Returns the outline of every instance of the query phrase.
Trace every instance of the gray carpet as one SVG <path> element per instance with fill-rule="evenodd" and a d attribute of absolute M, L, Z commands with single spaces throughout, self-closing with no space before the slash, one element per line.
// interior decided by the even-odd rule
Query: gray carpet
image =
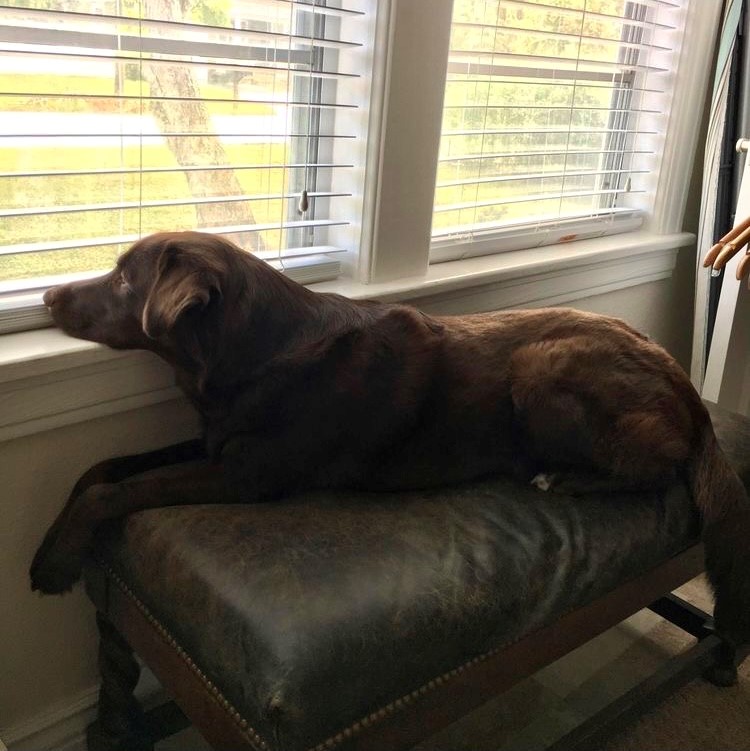
<path fill-rule="evenodd" d="M 694 644 L 694 639 L 649 611 L 642 611 L 536 674 L 417 747 L 418 751 L 540 751 L 602 707 L 628 690 L 662 665 L 668 659 Z M 750 662 L 750 658 L 742 665 L 739 685 L 722 690 L 697 679 L 654 708 L 651 712 L 612 740 L 600 751 L 750 751 Z M 712 610 L 711 596 L 702 576 L 678 589 L 678 594 L 708 612 Z"/>

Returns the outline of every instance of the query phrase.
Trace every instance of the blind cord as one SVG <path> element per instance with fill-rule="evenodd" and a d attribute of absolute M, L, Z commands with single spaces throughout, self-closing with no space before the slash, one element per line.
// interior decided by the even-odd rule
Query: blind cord
<path fill-rule="evenodd" d="M 317 0 L 312 0 L 312 14 L 310 32 L 310 53 L 308 77 L 308 100 L 305 157 L 303 176 L 303 187 L 297 208 L 298 214 L 303 215 L 308 211 L 309 207 L 308 188 L 309 190 L 309 169 L 311 138 L 312 112 L 312 99 L 313 79 L 314 57 L 315 52 L 314 39 L 316 20 L 315 9 Z"/>

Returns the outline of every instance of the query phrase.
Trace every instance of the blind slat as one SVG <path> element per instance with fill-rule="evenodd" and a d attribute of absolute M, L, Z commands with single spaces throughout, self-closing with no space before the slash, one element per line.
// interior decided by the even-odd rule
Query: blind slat
<path fill-rule="evenodd" d="M 551 15 L 567 15 L 579 19 L 582 15 L 585 20 L 601 20 L 641 28 L 653 28 L 670 31 L 676 30 L 677 26 L 664 23 L 657 20 L 646 22 L 635 19 L 623 19 L 623 17 L 589 9 L 569 8 L 540 2 L 531 4 L 522 0 L 503 0 L 503 5 L 507 8 L 515 7 L 537 9 L 546 11 Z M 455 21 L 453 27 L 473 26 L 491 29 L 496 27 L 489 23 L 481 23 L 465 21 Z"/>
<path fill-rule="evenodd" d="M 615 154 L 651 154 L 655 152 L 646 150 L 622 150 L 608 149 L 586 150 L 575 149 L 557 150 L 540 150 L 533 151 L 484 152 L 477 154 L 464 154 L 452 156 L 441 156 L 439 164 L 448 164 L 454 162 L 473 160 L 489 160 L 513 158 L 545 158 L 557 156 L 603 156 Z"/>
<path fill-rule="evenodd" d="M 486 76 L 484 83 L 502 82 L 505 78 L 510 77 L 516 82 L 520 79 L 538 79 L 549 84 L 553 82 L 568 86 L 573 85 L 592 87 L 598 82 L 604 82 L 603 88 L 609 88 L 618 85 L 628 89 L 636 78 L 634 69 L 626 66 L 619 66 L 614 63 L 608 66 L 602 65 L 600 70 L 595 70 L 590 66 L 581 68 L 568 64 L 567 68 L 559 65 L 555 66 L 548 57 L 544 65 L 534 66 L 534 59 L 527 60 L 529 64 L 524 66 L 511 62 L 504 64 L 480 61 L 459 62 L 451 59 L 448 64 L 448 72 L 453 75 L 467 75 L 467 79 L 450 78 L 446 83 L 459 83 L 471 80 L 471 76 Z M 484 58 L 492 58 L 492 54 L 485 54 Z M 535 80 L 531 85 L 538 85 Z"/>
<path fill-rule="evenodd" d="M 566 10 L 580 13 L 584 12 L 587 13 L 591 12 L 586 8 L 567 8 L 566 7 L 543 2 L 537 2 L 537 0 L 509 0 L 513 5 L 531 8 L 544 8 L 554 10 Z M 636 4 L 649 8 L 665 8 L 678 9 L 681 7 L 678 3 L 671 0 L 632 0 Z"/>
<path fill-rule="evenodd" d="M 590 68 L 592 74 L 599 74 L 603 72 L 625 74 L 631 71 L 636 71 L 646 73 L 660 73 L 665 74 L 669 72 L 668 68 L 642 63 L 632 63 L 603 60 L 588 60 L 582 61 L 577 58 L 561 58 L 550 55 L 527 55 L 518 53 L 502 52 L 481 52 L 463 49 L 450 51 L 451 60 L 469 58 L 473 60 L 477 58 L 491 58 L 506 61 L 506 68 L 508 62 L 517 63 L 523 62 L 539 64 L 544 63 L 549 69 L 549 76 L 553 78 L 553 73 L 559 70 L 565 70 L 567 66 L 576 72 L 579 78 L 585 78 Z M 585 61 L 585 65 L 580 64 Z"/>
<path fill-rule="evenodd" d="M 352 9 L 344 7 L 329 6 L 318 2 L 303 2 L 300 0 L 273 0 L 274 4 L 287 7 L 286 13 L 288 13 L 293 9 L 324 16 L 347 17 L 364 17 L 366 12 L 356 9 Z M 94 18 L 100 18 L 104 20 L 111 20 L 124 19 L 129 21 L 133 21 L 134 17 L 125 15 L 107 14 L 84 14 L 79 12 L 78 15 L 88 15 Z M 0 3 L 0 10 L 19 10 L 18 6 L 5 3 Z M 39 13 L 46 13 L 48 12 L 40 8 Z M 33 8 L 27 10 L 38 10 Z"/>
<path fill-rule="evenodd" d="M 557 126 L 549 128 L 538 127 L 532 128 L 504 128 L 488 129 L 452 130 L 443 132 L 443 137 L 495 135 L 531 135 L 535 134 L 544 135 L 566 134 L 575 135 L 598 134 L 609 134 L 632 135 L 639 134 L 656 135 L 659 131 L 630 128 L 597 128 L 563 127 Z"/>
<path fill-rule="evenodd" d="M 315 35 L 306 35 L 201 24 L 172 20 L 91 14 L 74 11 L 40 10 L 32 8 L 17 9 L 1 6 L 6 24 L 16 18 L 18 22 L 5 28 L 26 27 L 26 38 L 32 43 L 59 46 L 72 41 L 83 47 L 100 45 L 109 35 L 100 31 L 104 23 L 109 21 L 111 26 L 118 30 L 117 37 L 119 44 L 110 47 L 137 50 L 143 54 L 153 50 L 152 43 L 163 44 L 165 49 L 177 49 L 180 43 L 173 38 L 181 34 L 202 37 L 219 36 L 223 38 L 233 37 L 238 40 L 236 44 L 206 42 L 220 50 L 246 46 L 247 39 L 267 40 L 280 43 L 288 48 L 289 43 L 305 48 L 310 46 L 322 48 L 347 49 L 361 46 L 361 42 L 339 39 L 329 39 Z M 93 27 L 94 31 L 71 31 L 70 27 L 77 24 Z M 33 23 L 34 17 L 41 19 L 43 26 L 28 26 L 29 20 Z M 119 33 L 119 27 L 131 28 L 131 34 Z M 61 28 L 51 28 L 46 24 L 54 24 Z M 168 37 L 158 36 L 167 31 Z M 156 33 L 152 38 L 148 31 Z"/>
<path fill-rule="evenodd" d="M 92 101 L 111 101 L 123 103 L 127 102 L 162 103 L 178 102 L 211 103 L 230 103 L 242 107 L 249 105 L 265 105 L 281 108 L 285 107 L 319 109 L 358 109 L 359 105 L 339 102 L 315 102 L 250 98 L 239 100 L 226 97 L 172 96 L 151 96 L 66 93 L 39 91 L 30 92 L 15 91 L 0 93 L 0 99 L 9 99 L 15 97 L 44 97 L 49 99 L 74 100 L 81 102 Z"/>
<path fill-rule="evenodd" d="M 488 200 L 476 201 L 439 206 L 434 209 L 434 213 L 442 213 L 465 210 L 475 208 L 485 208 L 495 206 L 544 201 L 560 201 L 564 199 L 601 196 L 612 196 L 636 192 L 644 192 L 639 190 L 614 189 L 600 190 L 594 190 L 558 192 L 550 193 L 543 193 Z"/>
<path fill-rule="evenodd" d="M 340 137 L 333 134 L 320 133 L 314 136 L 304 133 L 289 134 L 275 133 L 217 132 L 206 131 L 196 132 L 177 132 L 171 131 L 163 132 L 145 133 L 134 131 L 112 132 L 91 131 L 85 132 L 38 132 L 34 133 L 24 132 L 14 132 L 0 133 L 0 146 L 4 145 L 1 139 L 22 139 L 26 138 L 35 139 L 39 138 L 52 139 L 83 139 L 96 138 L 122 140 L 127 139 L 135 142 L 166 138 L 196 138 L 215 137 L 221 139 L 236 139 L 241 138 L 248 141 L 252 139 L 269 140 L 287 138 L 331 138 Z"/>
<path fill-rule="evenodd" d="M 38 253 L 52 251 L 61 251 L 110 246 L 129 245 L 139 239 L 140 235 L 136 233 L 128 233 L 123 235 L 85 238 L 74 238 L 58 241 L 48 241 L 32 242 L 14 245 L 0 245 L 0 256 L 8 256 L 17 254 Z M 311 229 L 345 225 L 349 223 L 344 220 L 309 220 L 305 221 L 289 221 L 281 223 L 272 223 L 245 225 L 230 225 L 218 227 L 206 227 L 194 228 L 198 231 L 211 232 L 217 234 L 233 234 L 285 229 Z"/>
<path fill-rule="evenodd" d="M 440 181 L 436 184 L 436 188 L 443 188 L 461 186 L 486 184 L 498 182 L 512 182 L 524 180 L 553 179 L 576 177 L 593 177 L 605 175 L 620 175 L 645 174 L 648 170 L 614 170 L 565 170 L 553 172 L 542 172 L 482 177 L 448 181 Z"/>
<path fill-rule="evenodd" d="M 613 207 L 596 211 L 563 212 L 553 218 L 531 218 L 523 222 L 510 222 L 503 226 L 503 232 L 513 233 L 532 225 L 535 231 L 546 228 L 564 228 L 568 226 L 573 226 L 582 221 L 624 221 L 641 218 L 641 212 L 626 208 Z M 463 227 L 446 227 L 434 233 L 433 237 L 440 245 L 460 236 L 465 240 L 469 240 L 474 236 L 480 237 L 484 235 L 491 236 L 497 229 L 491 222 L 485 225 L 477 224 L 470 234 Z"/>
<path fill-rule="evenodd" d="M 513 110 L 540 110 L 544 112 L 553 112 L 557 111 L 570 112 L 596 112 L 648 114 L 659 114 L 660 110 L 637 107 L 631 108 L 621 108 L 566 105 L 543 105 L 532 104 L 530 105 L 514 105 Z M 508 105 L 490 104 L 482 105 L 447 105 L 443 107 L 443 112 L 475 110 L 479 109 L 483 111 L 504 110 L 508 109 Z"/>
<path fill-rule="evenodd" d="M 578 43 L 583 42 L 595 43 L 595 45 L 614 45 L 621 49 L 651 49 L 663 51 L 671 51 L 671 47 L 650 43 L 630 42 L 620 39 L 579 33 L 540 30 L 509 25 L 505 25 L 499 30 L 501 34 L 515 35 L 527 37 L 544 37 L 545 41 L 570 41 Z M 461 23 L 454 24 L 454 28 L 478 29 L 482 30 L 499 28 L 489 24 Z M 476 54 L 497 54 L 492 50 L 476 49 Z M 623 20 L 622 24 L 630 26 L 627 20 Z M 492 40 L 494 45 L 497 41 L 496 35 Z"/>
<path fill-rule="evenodd" d="M 74 60 L 93 63 L 110 62 L 139 65 L 144 61 L 141 56 L 124 54 L 109 54 L 78 51 L 55 52 L 47 49 L 4 49 L 0 46 L 0 58 L 14 56 L 27 56 L 31 59 L 48 58 L 62 60 Z M 183 58 L 174 58 L 163 56 L 159 58 L 151 58 L 146 61 L 152 66 L 181 65 L 191 68 L 208 68 L 226 71 L 267 72 L 286 73 L 290 71 L 290 65 L 274 65 L 272 60 L 266 63 L 251 61 L 233 63 L 224 61 L 198 62 Z M 328 70 L 324 69 L 311 71 L 309 68 L 304 70 L 304 77 L 354 80 L 361 77 L 359 73 L 353 72 Z M 17 37 L 18 33 L 16 29 L 10 38 L 13 42 Z M 0 25 L 0 41 L 5 41 L 2 35 L 3 31 Z"/>
<path fill-rule="evenodd" d="M 578 91 L 582 89 L 588 90 L 601 89 L 608 90 L 612 95 L 623 94 L 646 94 L 663 95 L 665 92 L 664 88 L 646 88 L 633 85 L 631 76 L 624 79 L 614 79 L 610 76 L 603 84 L 595 81 L 580 83 L 573 79 L 566 81 L 560 80 L 567 77 L 567 71 L 562 75 L 558 76 L 553 84 L 542 81 L 525 81 L 525 86 L 536 86 L 541 87 L 553 85 L 557 87 L 566 87 L 571 88 L 575 86 Z M 483 78 L 449 78 L 446 83 L 446 87 L 451 86 L 459 88 L 467 84 L 478 84 L 494 87 L 501 84 L 512 84 L 517 83 L 519 77 L 529 77 L 524 74 L 518 73 L 518 69 L 514 68 L 515 74 L 507 77 L 499 76 L 491 76 Z M 449 64 L 448 73 L 460 73 Z M 541 75 L 543 71 L 535 71 Z M 545 76 L 549 79 L 548 71 Z"/>
<path fill-rule="evenodd" d="M 74 214 L 84 212 L 125 210 L 138 210 L 146 208 L 164 208 L 182 206 L 193 206 L 214 203 L 228 203 L 262 201 L 291 200 L 300 198 L 301 193 L 291 194 L 266 194 L 234 196 L 219 196 L 196 198 L 153 200 L 145 200 L 134 202 L 125 202 L 90 204 L 9 209 L 0 209 L 0 218 L 7 218 L 29 216 L 45 216 L 63 214 Z M 321 192 L 311 191 L 307 193 L 309 198 L 323 198 L 350 197 L 351 193 Z"/>
<path fill-rule="evenodd" d="M 173 167 L 125 168 L 74 170 L 50 170 L 30 172 L 19 171 L 7 172 L 0 172 L 0 178 L 34 178 L 67 177 L 72 176 L 79 177 L 113 175 L 168 174 L 179 174 L 187 172 L 266 170 L 298 170 L 308 168 L 313 168 L 317 170 L 328 169 L 344 169 L 353 168 L 354 164 L 338 163 L 325 163 L 309 162 L 311 163 L 281 164 L 267 163 L 228 165 L 201 165 Z"/>
<path fill-rule="evenodd" d="M 16 280 L 12 282 L 0 281 L 0 306 L 4 297 L 13 294 L 20 294 L 43 291 L 53 285 L 64 282 L 95 277 L 107 271 L 106 266 L 93 271 L 67 275 L 63 278 L 57 275 Z M 300 248 L 290 248 L 284 251 L 282 261 L 307 258 L 324 255 L 325 256 L 338 255 L 346 252 L 345 249 L 335 246 L 314 245 Z M 253 254 L 265 261 L 279 260 L 279 254 L 265 251 L 261 251 Z M 214 234 L 220 234 L 213 228 L 202 228 L 201 231 Z M 122 244 L 132 242 L 129 240 L 124 240 Z M 130 236 L 137 239 L 137 235 Z"/>

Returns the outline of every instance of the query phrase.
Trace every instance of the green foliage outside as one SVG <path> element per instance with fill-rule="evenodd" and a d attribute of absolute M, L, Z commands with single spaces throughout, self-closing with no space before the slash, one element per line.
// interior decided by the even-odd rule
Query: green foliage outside
<path fill-rule="evenodd" d="M 597 198 L 589 196 L 567 199 L 563 206 L 558 199 L 530 200 L 512 204 L 514 198 L 541 196 L 564 190 L 591 192 L 602 186 L 600 176 L 560 177 L 554 173 L 601 170 L 602 156 L 577 152 L 593 152 L 606 148 L 606 136 L 599 132 L 608 127 L 613 88 L 619 83 L 567 78 L 557 73 L 577 70 L 577 59 L 615 63 L 621 51 L 622 22 L 606 17 L 622 13 L 623 0 L 588 0 L 585 4 L 586 15 L 570 12 L 584 10 L 584 0 L 545 0 L 545 6 L 556 5 L 561 11 L 492 1 L 455 0 L 451 49 L 468 54 L 453 54 L 452 60 L 488 66 L 516 65 L 518 70 L 528 69 L 529 75 L 487 75 L 479 68 L 467 74 L 449 73 L 446 87 L 440 159 L 452 159 L 439 165 L 434 206 L 441 208 L 476 202 L 500 202 L 489 206 L 437 212 L 433 220 L 433 231 L 476 224 L 518 221 L 529 217 L 554 216 L 559 211 L 589 210 L 596 207 Z M 453 132 L 503 130 L 499 134 L 451 135 Z M 509 176 L 541 173 L 550 176 L 513 180 Z M 465 158 L 482 154 L 503 154 L 494 158 Z M 450 185 L 461 180 L 481 180 L 467 185 Z"/>
<path fill-rule="evenodd" d="M 114 174 L 95 174 L 90 176 L 0 177 L 0 207 L 44 206 L 79 206 L 109 202 L 134 202 L 186 198 L 191 197 L 183 171 L 169 172 Z M 143 209 L 115 209 L 5 218 L 0 225 L 0 246 L 49 241 L 146 233 L 160 230 L 188 229 L 197 225 L 193 206 L 178 206 Z M 20 172 L 112 169 L 137 166 L 179 169 L 167 146 L 111 148 L 81 146 L 62 149 L 46 147 L 25 150 L 0 148 L 0 172 Z M 123 246 L 104 246 L 61 252 L 52 251 L 0 256 L 0 280 L 110 268 Z M 284 176 L 285 148 L 283 144 L 240 144 L 225 147 L 231 163 L 239 165 L 275 164 L 280 166 L 268 170 L 236 169 L 237 177 L 247 194 L 268 194 L 281 192 Z M 251 202 L 257 223 L 279 223 L 282 209 L 280 200 L 260 200 Z M 268 247 L 279 245 L 279 231 L 264 232 Z"/>

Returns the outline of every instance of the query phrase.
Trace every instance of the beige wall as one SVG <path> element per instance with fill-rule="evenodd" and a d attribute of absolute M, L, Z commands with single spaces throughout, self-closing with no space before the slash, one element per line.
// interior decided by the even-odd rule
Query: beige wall
<path fill-rule="evenodd" d="M 73 593 L 60 597 L 40 597 L 29 590 L 28 569 L 32 556 L 46 529 L 58 512 L 75 480 L 92 463 L 112 456 L 151 449 L 192 436 L 197 430 L 197 421 L 186 406 L 174 402 L 121 414 L 0 443 L 0 728 L 12 728 L 54 708 L 63 708 L 96 683 L 96 630 L 92 609 L 79 586 Z"/>
<path fill-rule="evenodd" d="M 593 312 L 621 317 L 638 329 L 647 334 L 664 346 L 689 373 L 692 341 L 694 293 L 695 248 L 691 246 L 680 250 L 672 277 L 668 280 L 656 281 L 606 294 L 579 300 L 572 304 L 576 308 Z"/>

